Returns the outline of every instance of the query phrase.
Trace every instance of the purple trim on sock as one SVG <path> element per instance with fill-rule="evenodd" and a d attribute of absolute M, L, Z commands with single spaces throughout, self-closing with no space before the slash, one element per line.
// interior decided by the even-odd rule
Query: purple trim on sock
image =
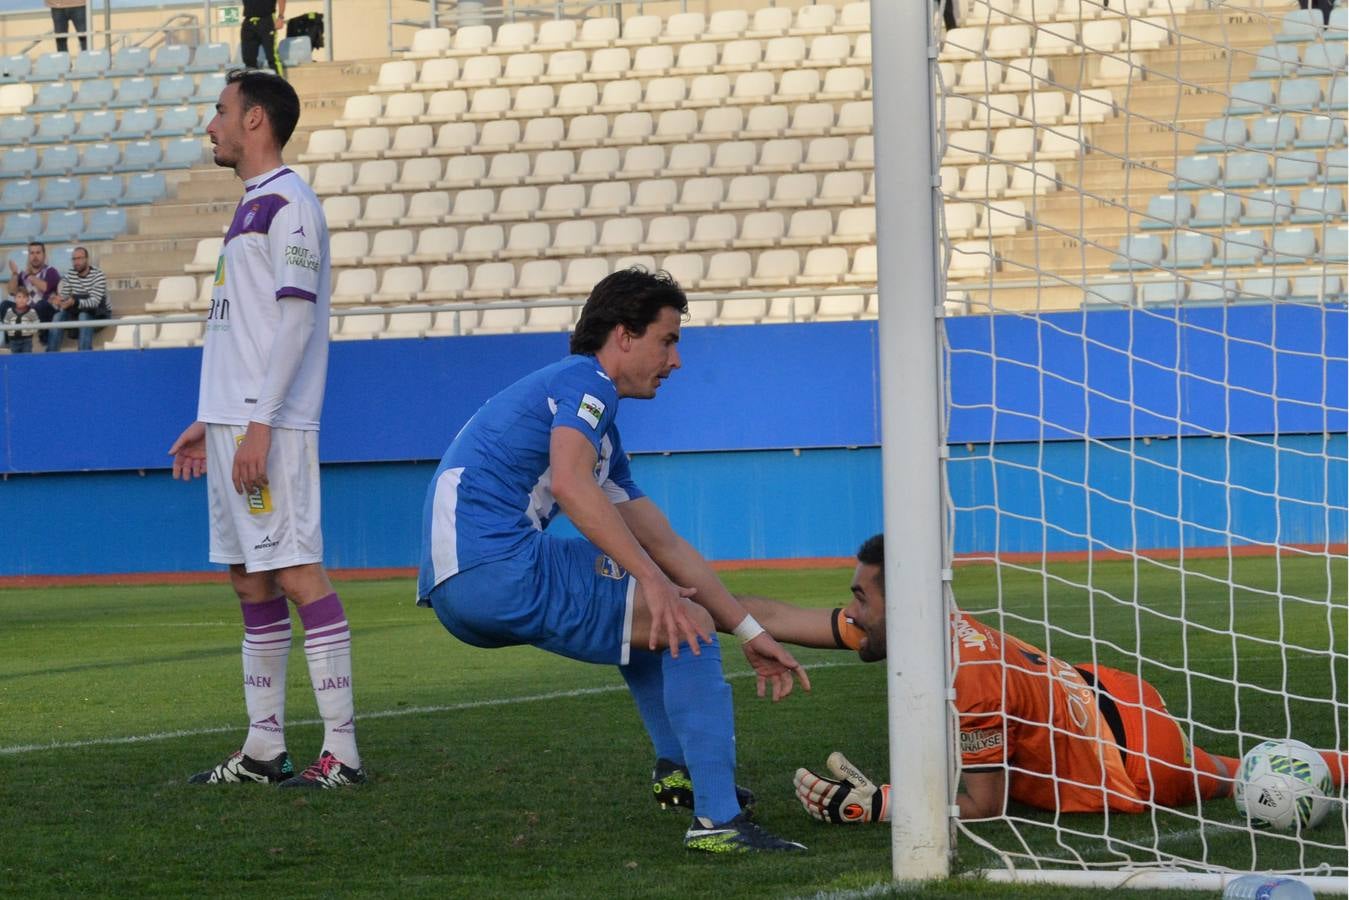
<path fill-rule="evenodd" d="M 250 637 L 264 637 L 270 635 L 284 635 L 288 638 L 291 631 L 291 623 L 289 617 L 282 620 L 260 627 L 253 627 L 245 626 L 245 633 Z"/>
<path fill-rule="evenodd" d="M 244 643 L 246 648 L 251 648 L 263 650 L 270 649 L 280 646 L 288 647 L 291 643 L 291 635 L 287 632 L 284 636 L 265 640 L 260 640 L 252 636 L 246 636 Z"/>
<path fill-rule="evenodd" d="M 310 604 L 299 606 L 299 611 L 302 624 L 306 632 L 316 629 L 327 627 L 342 621 L 345 617 L 341 602 L 336 593 L 332 593 Z"/>
<path fill-rule="evenodd" d="M 306 630 L 306 640 L 324 639 L 338 635 L 347 634 L 349 631 L 348 623 L 344 619 L 335 624 L 312 628 Z"/>
<path fill-rule="evenodd" d="M 350 639 L 346 635 L 338 639 L 326 641 L 306 641 L 304 647 L 306 654 L 322 652 L 338 649 L 345 649 L 350 647 Z"/>
<path fill-rule="evenodd" d="M 284 618 L 289 623 L 289 614 L 286 598 L 282 596 L 262 603 L 241 603 L 244 624 L 246 629 L 262 628 L 278 624 Z"/>

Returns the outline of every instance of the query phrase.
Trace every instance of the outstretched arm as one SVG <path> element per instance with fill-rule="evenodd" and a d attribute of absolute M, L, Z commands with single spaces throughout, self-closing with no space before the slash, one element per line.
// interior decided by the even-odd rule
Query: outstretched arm
<path fill-rule="evenodd" d="M 850 640 L 849 631 L 854 628 L 842 615 L 841 608 L 829 609 L 807 608 L 764 597 L 749 595 L 735 595 L 735 599 L 779 641 L 806 647 L 829 649 L 857 649 L 856 640 Z"/>

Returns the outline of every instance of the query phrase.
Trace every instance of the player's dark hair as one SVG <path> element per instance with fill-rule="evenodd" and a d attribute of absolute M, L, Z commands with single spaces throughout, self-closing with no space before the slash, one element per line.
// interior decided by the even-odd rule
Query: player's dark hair
<path fill-rule="evenodd" d="M 866 540 L 857 551 L 857 558 L 860 563 L 867 565 L 875 565 L 883 568 L 884 564 L 883 534 L 876 534 Z"/>
<path fill-rule="evenodd" d="M 29 248 L 36 247 L 40 248 L 45 254 L 46 250 L 46 245 L 42 241 L 38 241 L 30 241 L 28 245 Z"/>
<path fill-rule="evenodd" d="M 592 290 L 582 310 L 570 340 L 570 352 L 574 354 L 595 354 L 600 350 L 616 325 L 621 325 L 634 335 L 641 336 L 650 324 L 656 320 L 663 308 L 673 308 L 682 316 L 687 313 L 688 302 L 684 292 L 670 274 L 664 271 L 650 272 L 640 266 L 614 272 L 599 281 Z"/>
<path fill-rule="evenodd" d="M 260 105 L 265 112 L 278 148 L 284 147 L 293 133 L 300 116 L 300 102 L 294 88 L 282 77 L 272 72 L 253 69 L 231 69 L 226 76 L 226 85 L 238 84 L 242 105 L 244 110 Z"/>

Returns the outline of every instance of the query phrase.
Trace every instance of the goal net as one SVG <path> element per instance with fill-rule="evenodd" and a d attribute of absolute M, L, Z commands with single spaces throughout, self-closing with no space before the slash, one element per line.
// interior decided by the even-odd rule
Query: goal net
<path fill-rule="evenodd" d="M 1269 0 L 963 0 L 949 29 L 936 14 L 935 114 L 942 200 L 944 472 L 952 603 L 956 609 L 1073 666 L 1108 666 L 1157 687 L 1187 747 L 1235 759 L 1266 739 L 1292 738 L 1341 754 L 1349 748 L 1349 558 L 1346 554 L 1346 411 L 1345 8 L 1330 12 Z M 1344 788 L 1338 788 L 1319 827 L 1289 832 L 1253 827 L 1228 796 L 1174 804 L 1140 789 L 1140 812 L 1054 813 L 1013 802 L 998 817 L 958 822 L 957 867 L 1104 884 L 1210 886 L 1231 872 L 1294 872 L 1322 890 L 1344 893 L 1349 873 Z M 1001 726 L 1010 743 L 1022 722 L 1010 711 Z M 1014 782 L 1027 762 L 1014 755 L 1007 765 Z M 1124 756 L 1162 765 L 1135 745 Z"/>

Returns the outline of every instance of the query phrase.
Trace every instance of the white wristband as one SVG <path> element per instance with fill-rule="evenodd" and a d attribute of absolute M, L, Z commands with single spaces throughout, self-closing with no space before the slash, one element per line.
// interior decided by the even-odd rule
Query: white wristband
<path fill-rule="evenodd" d="M 747 643 L 766 631 L 757 621 L 752 615 L 747 614 L 740 624 L 736 626 L 733 632 L 736 637 L 740 640 L 742 644 Z"/>

